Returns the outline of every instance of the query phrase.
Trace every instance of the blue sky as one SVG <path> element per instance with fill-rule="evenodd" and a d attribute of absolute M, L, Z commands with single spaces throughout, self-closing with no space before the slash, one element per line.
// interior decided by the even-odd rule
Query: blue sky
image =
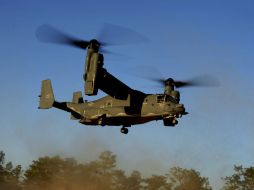
<path fill-rule="evenodd" d="M 241 164 L 246 167 L 254 165 L 253 97 L 254 93 L 253 81 L 254 41 L 254 2 L 249 0 L 239 1 L 214 0 L 200 1 L 175 0 L 151 1 L 118 1 L 114 0 L 102 1 L 78 1 L 0 0 L 0 59 L 1 63 L 0 76 L 1 99 L 0 140 L 0 149 L 5 151 L 9 160 L 27 167 L 32 160 L 44 155 L 58 155 L 74 157 L 81 161 L 88 161 L 96 158 L 101 151 L 110 150 L 118 155 L 118 166 L 128 171 L 139 169 L 144 175 L 165 174 L 170 167 L 177 166 L 197 169 L 204 176 L 208 176 L 213 188 L 218 189 L 222 185 L 221 177 L 232 174 L 233 164 Z M 134 89 L 139 89 L 148 93 L 158 93 L 164 91 L 149 81 L 138 78 L 130 74 L 135 68 L 145 65 L 155 67 L 160 71 L 163 76 L 178 79 L 187 79 L 197 75 L 210 74 L 216 77 L 222 84 L 217 88 L 187 88 L 181 90 L 181 100 L 190 114 L 180 119 L 179 124 L 176 128 L 165 128 L 161 121 L 153 122 L 131 128 L 128 135 L 121 135 L 118 127 L 99 127 L 85 126 L 69 119 L 69 114 L 56 109 L 46 110 L 38 110 L 38 98 L 41 80 L 48 78 L 52 80 L 56 98 L 60 101 L 71 101 L 73 91 L 83 90 L 83 71 L 85 51 L 69 47 L 40 43 L 35 36 L 36 28 L 45 23 L 50 24 L 62 30 L 81 38 L 88 39 L 95 37 L 104 23 L 110 23 L 130 28 L 146 36 L 150 41 L 149 43 L 110 47 L 108 50 L 125 55 L 121 57 L 105 55 L 105 66 L 109 71 Z M 94 96 L 86 99 L 93 100 Z"/>

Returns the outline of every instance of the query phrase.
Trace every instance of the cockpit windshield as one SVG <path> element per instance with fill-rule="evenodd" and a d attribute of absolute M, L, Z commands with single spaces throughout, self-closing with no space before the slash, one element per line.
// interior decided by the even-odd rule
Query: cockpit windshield
<path fill-rule="evenodd" d="M 160 103 L 165 102 L 165 95 L 157 95 L 157 103 Z"/>
<path fill-rule="evenodd" d="M 170 95 L 160 94 L 161 95 L 157 95 L 157 103 L 170 102 L 178 103 L 177 102 L 177 100 L 171 96 Z"/>
<path fill-rule="evenodd" d="M 169 102 L 170 101 L 171 102 L 178 103 L 176 99 L 169 95 L 165 95 L 165 102 Z"/>

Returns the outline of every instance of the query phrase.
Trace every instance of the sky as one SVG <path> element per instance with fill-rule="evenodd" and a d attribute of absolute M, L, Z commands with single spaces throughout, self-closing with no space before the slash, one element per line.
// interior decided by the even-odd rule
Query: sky
<path fill-rule="evenodd" d="M 97 1 L 75 0 L 71 1 L 7 0 L 0 0 L 0 99 L 1 103 L 0 136 L 0 149 L 6 153 L 6 158 L 16 164 L 21 164 L 25 168 L 40 156 L 60 155 L 66 157 L 73 157 L 82 162 L 87 162 L 97 158 L 102 151 L 109 150 L 118 156 L 118 166 L 128 172 L 135 170 L 141 171 L 143 175 L 164 174 L 173 166 L 196 169 L 204 176 L 208 177 L 213 189 L 219 189 L 223 183 L 221 177 L 233 174 L 233 165 L 254 166 L 254 127 L 253 97 L 254 91 L 253 81 L 254 61 L 254 2 L 250 0 L 198 0 L 122 1 L 111 0 L 105 1 Z M 38 109 L 41 80 L 48 78 L 52 80 L 55 96 L 58 101 L 71 101 L 72 93 L 83 89 L 83 74 L 86 51 L 64 46 L 40 43 L 35 35 L 36 28 L 44 24 L 48 24 L 80 38 L 88 40 L 97 37 L 104 23 L 127 27 L 145 36 L 150 42 L 143 44 L 130 44 L 108 47 L 114 54 L 104 55 L 104 66 L 111 73 L 132 88 L 148 93 L 160 93 L 164 91 L 150 81 L 137 77 L 137 75 L 147 75 L 146 68 L 156 68 L 149 75 L 161 75 L 166 78 L 171 77 L 178 80 L 182 80 L 205 74 L 212 75 L 220 81 L 220 86 L 215 88 L 181 88 L 181 100 L 189 114 L 181 118 L 177 127 L 173 128 L 164 127 L 162 121 L 153 122 L 131 127 L 128 135 L 120 134 L 120 127 L 108 127 L 86 126 L 70 119 L 70 114 L 57 109 L 43 110 Z M 89 101 L 106 95 L 100 92 L 98 97 L 86 97 Z M 126 37 L 118 34 L 122 39 Z"/>

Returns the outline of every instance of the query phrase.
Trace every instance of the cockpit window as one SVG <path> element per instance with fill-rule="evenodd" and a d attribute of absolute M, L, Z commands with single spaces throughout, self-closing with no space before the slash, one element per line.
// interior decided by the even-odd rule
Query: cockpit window
<path fill-rule="evenodd" d="M 177 103 L 176 99 L 169 95 L 157 95 L 157 103 L 168 102 L 172 102 Z"/>
<path fill-rule="evenodd" d="M 177 103 L 176 99 L 169 95 L 166 95 L 165 101 L 167 102 L 171 101 L 172 102 Z"/>
<path fill-rule="evenodd" d="M 164 99 L 164 97 L 166 96 L 162 95 L 157 95 L 157 103 L 161 103 L 164 102 L 165 97 Z"/>

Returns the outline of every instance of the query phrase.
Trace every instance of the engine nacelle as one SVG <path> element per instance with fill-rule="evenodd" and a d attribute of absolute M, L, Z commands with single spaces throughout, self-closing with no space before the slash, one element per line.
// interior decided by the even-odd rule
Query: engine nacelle
<path fill-rule="evenodd" d="M 85 94 L 90 96 L 93 95 L 97 95 L 98 91 L 97 78 L 99 72 L 103 65 L 103 55 L 97 52 L 95 52 L 91 49 L 88 49 L 87 55 L 86 59 L 85 72 L 83 76 L 85 81 Z"/>

